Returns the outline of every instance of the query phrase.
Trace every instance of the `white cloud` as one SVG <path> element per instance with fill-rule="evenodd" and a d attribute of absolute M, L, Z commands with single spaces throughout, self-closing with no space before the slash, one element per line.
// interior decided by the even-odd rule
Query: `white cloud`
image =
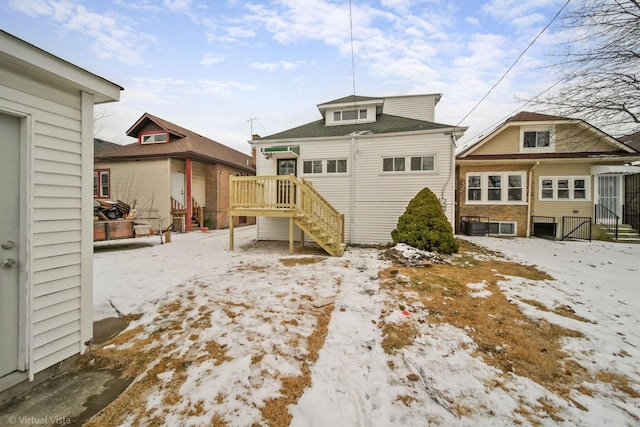
<path fill-rule="evenodd" d="M 482 5 L 482 11 L 488 14 L 495 19 L 505 21 L 503 20 L 511 21 L 515 19 L 522 18 L 534 11 L 543 7 L 547 7 L 561 4 L 560 0 L 530 0 L 526 1 L 516 0 L 492 0 Z"/>
<path fill-rule="evenodd" d="M 217 55 L 210 53 L 205 53 L 202 58 L 200 62 L 201 65 L 209 66 L 214 65 L 223 61 L 224 61 L 224 58 L 218 55 Z"/>
<path fill-rule="evenodd" d="M 269 71 L 275 71 L 280 70 L 289 71 L 297 69 L 302 65 L 303 65 L 305 61 L 298 61 L 294 62 L 284 61 L 280 61 L 278 62 L 252 62 L 249 64 L 252 68 Z"/>
<path fill-rule="evenodd" d="M 122 63 L 129 64 L 139 64 L 143 62 L 141 52 L 155 42 L 155 37 L 125 25 L 117 16 L 112 17 L 108 14 L 96 13 L 82 5 L 63 1 L 21 0 L 10 3 L 11 7 L 32 17 L 47 17 L 67 30 L 77 31 L 93 40 L 92 49 L 100 59 L 115 59 Z"/>

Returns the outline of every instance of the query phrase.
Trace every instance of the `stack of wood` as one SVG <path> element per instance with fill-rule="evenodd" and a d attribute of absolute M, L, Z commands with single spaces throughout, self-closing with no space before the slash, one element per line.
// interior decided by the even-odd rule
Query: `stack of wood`
<path fill-rule="evenodd" d="M 94 206 L 94 220 L 99 221 L 107 221 L 123 219 L 128 220 L 133 220 L 136 216 L 136 210 L 132 209 L 130 205 L 120 200 L 115 201 L 109 200 L 100 200 L 97 205 Z"/>

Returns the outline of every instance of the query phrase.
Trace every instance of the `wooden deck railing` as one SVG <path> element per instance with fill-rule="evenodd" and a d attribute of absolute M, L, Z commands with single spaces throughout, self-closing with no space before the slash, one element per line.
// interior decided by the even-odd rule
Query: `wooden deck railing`
<path fill-rule="evenodd" d="M 191 222 L 191 220 L 195 220 L 201 228 L 204 224 L 204 208 L 200 206 L 198 202 L 192 197 L 192 219 L 186 219 L 187 212 L 187 208 L 181 203 L 172 197 L 170 198 L 171 208 L 171 213 L 172 217 L 184 217 L 185 225 Z"/>
<path fill-rule="evenodd" d="M 230 176 L 230 206 L 229 213 L 230 217 L 243 215 L 256 216 L 289 217 L 306 233 L 332 255 L 342 255 L 344 248 L 344 215 L 338 212 L 308 181 L 300 180 L 293 175 L 280 175 L 276 176 Z"/>

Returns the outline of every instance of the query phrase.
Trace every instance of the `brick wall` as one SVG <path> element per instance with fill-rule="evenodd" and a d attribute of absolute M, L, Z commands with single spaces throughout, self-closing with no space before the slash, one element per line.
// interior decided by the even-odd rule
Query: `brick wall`
<path fill-rule="evenodd" d="M 456 198 L 457 207 L 456 212 L 456 232 L 460 233 L 460 218 L 466 216 L 474 216 L 489 217 L 489 221 L 502 221 L 517 222 L 516 228 L 517 236 L 522 237 L 526 236 L 528 210 L 526 205 L 496 204 L 484 204 L 480 205 L 476 204 L 466 204 L 466 176 L 468 172 L 489 172 L 493 171 L 498 172 L 506 171 L 521 172 L 528 172 L 528 166 L 499 165 L 485 166 L 456 166 L 457 171 Z M 525 200 L 527 196 L 527 190 L 525 187 L 524 194 Z M 531 184 L 527 181 L 527 186 Z"/>

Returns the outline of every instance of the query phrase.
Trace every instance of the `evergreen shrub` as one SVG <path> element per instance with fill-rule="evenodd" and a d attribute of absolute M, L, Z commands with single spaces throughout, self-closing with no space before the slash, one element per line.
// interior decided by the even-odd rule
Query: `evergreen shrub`
<path fill-rule="evenodd" d="M 436 195 L 428 188 L 423 188 L 410 202 L 405 211 L 399 219 L 397 226 L 391 233 L 394 244 L 405 243 L 418 249 L 446 254 L 456 253 L 458 249 L 458 243 L 453 234 L 453 230 L 442 209 L 441 204 Z"/>

